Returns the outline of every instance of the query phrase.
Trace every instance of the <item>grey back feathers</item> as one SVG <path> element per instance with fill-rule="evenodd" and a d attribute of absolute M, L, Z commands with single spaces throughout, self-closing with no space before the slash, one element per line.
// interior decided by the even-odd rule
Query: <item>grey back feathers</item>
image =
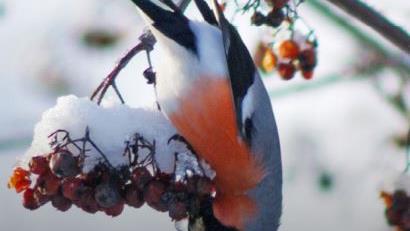
<path fill-rule="evenodd" d="M 256 201 L 259 210 L 257 215 L 253 221 L 246 227 L 246 231 L 275 231 L 278 229 L 282 212 L 282 176 L 281 153 L 278 133 L 277 128 L 272 110 L 270 99 L 261 79 L 257 73 L 255 77 L 254 85 L 251 89 L 253 96 L 254 110 L 250 118 L 252 122 L 251 137 L 251 150 L 263 164 L 266 175 L 258 186 L 248 193 Z"/>

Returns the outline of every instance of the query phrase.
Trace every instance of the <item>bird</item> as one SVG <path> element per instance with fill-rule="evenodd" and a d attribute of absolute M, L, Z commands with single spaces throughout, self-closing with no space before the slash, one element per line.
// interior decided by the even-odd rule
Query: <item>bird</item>
<path fill-rule="evenodd" d="M 282 169 L 279 136 L 269 96 L 250 54 L 236 29 L 226 18 L 215 0 L 211 9 L 205 0 L 193 0 L 204 20 L 202 21 L 191 20 L 169 0 L 154 2 L 150 0 L 132 0 L 143 16 L 162 49 L 161 63 L 156 66 L 156 91 L 158 104 L 161 110 L 195 151 L 200 159 L 205 160 L 216 173 L 214 180 L 216 189 L 215 198 L 202 202 L 199 214 L 189 218 L 188 230 L 193 231 L 274 231 L 278 229 L 282 212 Z"/>

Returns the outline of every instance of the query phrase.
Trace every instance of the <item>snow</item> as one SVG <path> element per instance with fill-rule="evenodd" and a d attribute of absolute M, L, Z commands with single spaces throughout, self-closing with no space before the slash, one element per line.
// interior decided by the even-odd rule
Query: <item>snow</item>
<path fill-rule="evenodd" d="M 131 139 L 134 134 L 138 133 L 152 144 L 155 139 L 155 158 L 160 169 L 164 172 L 169 173 L 173 172 L 174 166 L 174 151 L 167 143 L 169 138 L 177 133 L 175 129 L 160 111 L 155 109 L 143 108 L 134 108 L 113 102 L 105 102 L 100 106 L 86 98 L 80 98 L 71 95 L 58 98 L 55 106 L 43 113 L 41 120 L 35 127 L 33 141 L 24 158 L 25 163 L 32 156 L 45 154 L 51 152 L 49 135 L 58 130 L 62 129 L 68 131 L 71 139 L 76 139 L 84 137 L 87 126 L 90 132 L 90 138 L 107 157 L 112 166 L 128 165 L 128 157 L 123 155 L 126 141 Z M 101 156 L 95 149 L 91 149 L 91 151 L 86 153 L 87 157 L 84 164 L 83 171 L 86 172 L 90 171 L 95 165 L 101 161 Z"/>

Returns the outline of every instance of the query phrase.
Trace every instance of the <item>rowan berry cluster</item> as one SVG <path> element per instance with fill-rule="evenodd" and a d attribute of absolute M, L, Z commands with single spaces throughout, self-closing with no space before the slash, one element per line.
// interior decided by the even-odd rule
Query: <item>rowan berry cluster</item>
<path fill-rule="evenodd" d="M 61 211 L 67 211 L 74 205 L 89 213 L 103 212 L 112 217 L 120 215 L 126 205 L 136 208 L 140 208 L 145 203 L 157 211 L 168 212 L 170 217 L 174 220 L 180 220 L 191 214 L 198 214 L 200 203 L 204 200 L 208 200 L 214 196 L 215 191 L 212 181 L 205 176 L 193 175 L 177 182 L 173 174 L 165 174 L 156 167 L 154 153 L 151 152 L 143 158 L 139 157 L 141 149 L 155 150 L 155 143 L 150 143 L 137 133 L 131 142 L 126 142 L 126 147 L 124 153 L 118 153 L 129 156 L 129 164 L 121 166 L 112 166 L 105 155 L 101 152 L 101 161 L 90 170 L 84 173 L 83 168 L 86 153 L 91 149 L 86 146 L 90 143 L 92 148 L 100 151 L 90 138 L 87 130 L 85 137 L 80 139 L 72 140 L 67 131 L 58 131 L 52 134 L 52 152 L 45 154 L 31 157 L 27 168 L 19 167 L 15 168 L 8 184 L 9 188 L 14 188 L 17 193 L 23 193 L 23 206 L 28 209 L 34 210 L 50 202 L 52 206 Z"/>
<path fill-rule="evenodd" d="M 308 80 L 312 78 L 314 69 L 317 63 L 317 58 L 316 49 L 317 43 L 313 32 L 303 20 L 299 20 L 300 18 L 297 12 L 297 7 L 304 1 L 274 0 L 265 0 L 267 7 L 264 7 L 260 0 L 254 0 L 247 3 L 242 9 L 246 11 L 253 9 L 254 12 L 251 18 L 252 24 L 258 26 L 265 25 L 273 28 L 274 32 L 272 37 L 272 41 L 260 43 L 255 56 L 255 62 L 258 67 L 266 73 L 270 73 L 276 69 L 280 77 L 285 80 L 289 80 L 293 78 L 298 70 L 304 79 Z M 299 24 L 309 31 L 305 34 L 300 33 L 296 28 Z M 278 35 L 282 33 L 287 34 L 286 39 L 281 39 L 277 40 Z M 270 12 L 266 15 L 262 14 L 263 8 L 268 8 Z"/>
<path fill-rule="evenodd" d="M 387 219 L 389 225 L 396 227 L 398 231 L 410 231 L 410 196 L 405 191 L 401 190 L 397 190 L 390 194 L 386 192 L 381 192 L 381 196 L 384 200 L 386 206 L 385 215 Z"/>
<path fill-rule="evenodd" d="M 257 10 L 256 9 L 253 15 L 252 14 L 251 21 L 253 25 L 259 26 L 264 25 L 273 27 L 277 28 L 276 27 L 280 26 L 285 19 L 285 14 L 284 9 L 283 9 L 289 0 L 267 0 L 266 2 L 268 3 L 271 8 L 270 12 L 266 15 L 265 15 L 261 12 Z"/>
<path fill-rule="evenodd" d="M 317 63 L 317 57 L 315 44 L 307 40 L 301 41 L 303 42 L 298 42 L 292 39 L 288 39 L 282 41 L 278 43 L 278 46 L 274 49 L 263 44 L 260 44 L 259 50 L 257 54 L 255 59 L 256 63 L 265 73 L 269 73 L 276 69 L 280 77 L 285 80 L 289 80 L 293 78 L 298 70 L 300 71 L 304 79 L 308 80 L 312 79 L 314 69 Z"/>

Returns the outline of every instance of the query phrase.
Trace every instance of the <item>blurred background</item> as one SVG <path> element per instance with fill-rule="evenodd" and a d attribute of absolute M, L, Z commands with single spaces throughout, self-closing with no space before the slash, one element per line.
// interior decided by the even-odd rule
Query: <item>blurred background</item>
<path fill-rule="evenodd" d="M 270 94 L 280 135 L 284 170 L 284 208 L 281 231 L 302 230 L 362 230 L 385 231 L 390 230 L 384 217 L 384 203 L 379 197 L 380 190 L 387 188 L 406 165 L 406 140 L 410 118 L 410 57 L 394 47 L 368 28 L 324 1 L 318 0 L 307 0 L 297 11 L 314 30 L 319 41 L 318 54 L 319 63 L 313 80 L 307 81 L 298 76 L 290 81 L 283 81 L 274 73 L 263 77 Z M 121 216 L 114 219 L 101 214 L 89 215 L 76 208 L 62 214 L 48 204 L 33 212 L 23 209 L 20 196 L 5 186 L 17 159 L 29 147 L 35 123 L 41 118 L 41 113 L 55 104 L 57 96 L 71 94 L 87 97 L 111 69 L 123 54 L 137 43 L 144 26 L 131 2 L 126 0 L 48 0 L 36 1 L 14 0 L 0 0 L 0 229 L 5 231 L 24 230 L 35 231 L 57 229 L 61 231 L 112 230 L 175 230 L 167 214 L 160 214 L 146 207 L 137 210 L 126 208 Z M 141 74 L 146 64 L 145 55 L 136 57 L 121 74 L 117 84 L 128 104 L 134 107 L 151 107 L 155 104 L 152 86 L 146 84 Z M 367 2 L 409 32 L 410 5 L 407 0 L 368 0 Z M 255 50 L 261 38 L 266 37 L 266 30 L 251 26 L 248 14 L 237 14 L 233 19 L 250 50 Z M 153 56 L 153 64 L 161 58 L 161 49 L 155 49 Z M 191 5 L 187 10 L 188 15 L 199 18 Z"/>

